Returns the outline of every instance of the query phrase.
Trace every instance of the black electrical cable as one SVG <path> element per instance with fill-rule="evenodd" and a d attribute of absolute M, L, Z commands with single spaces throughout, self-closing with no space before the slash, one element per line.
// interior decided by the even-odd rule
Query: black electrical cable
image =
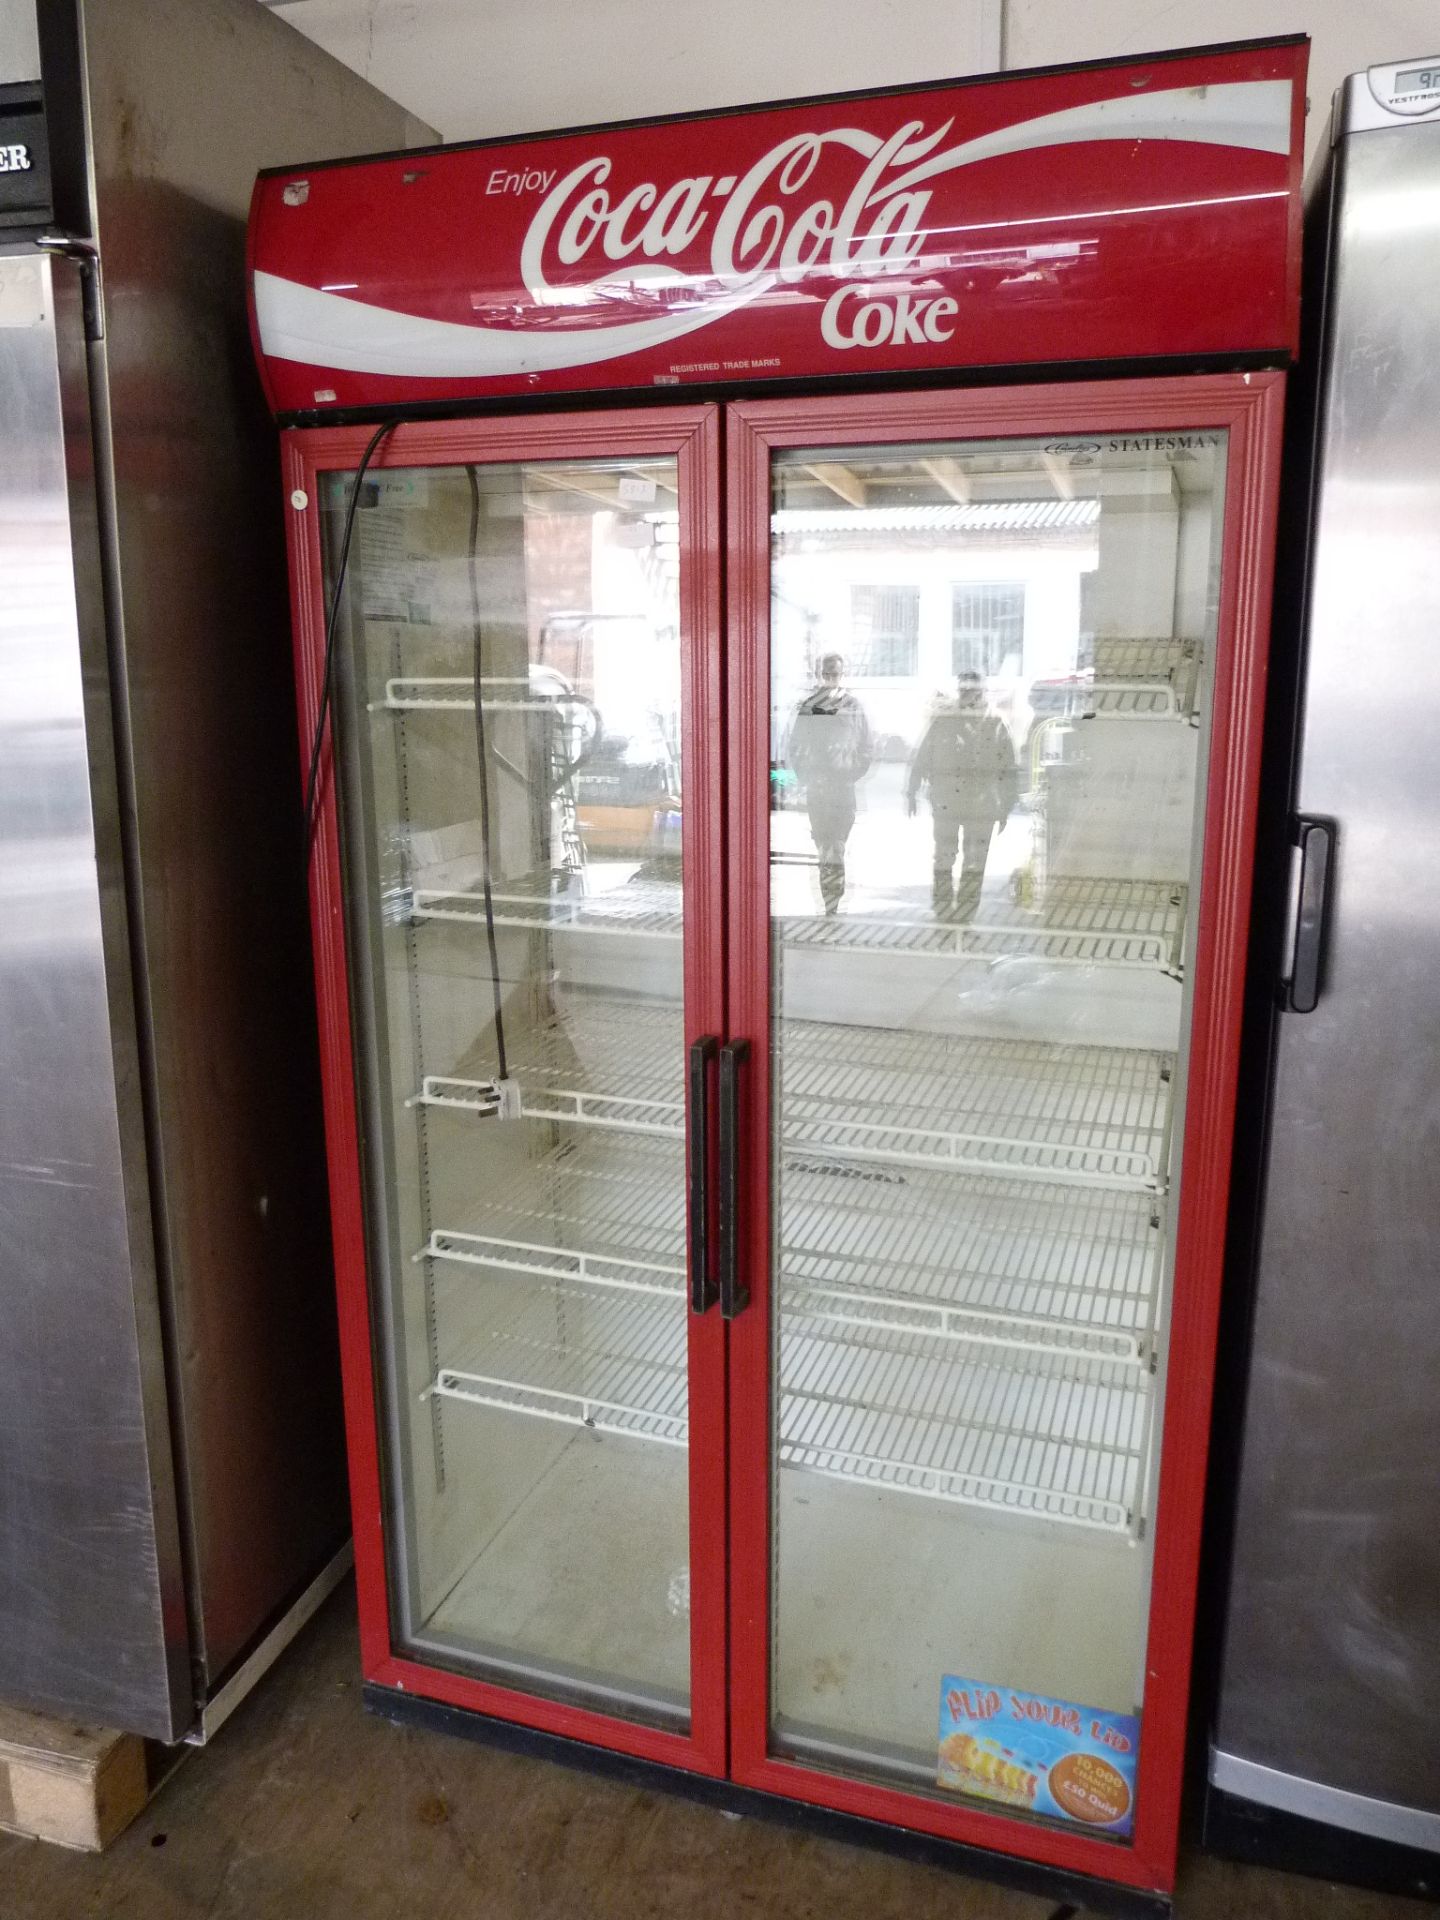
<path fill-rule="evenodd" d="M 392 421 L 379 426 L 365 447 L 356 471 L 347 506 L 330 605 L 327 614 L 319 710 L 312 742 L 306 782 L 303 821 L 307 861 L 312 848 L 317 804 L 318 775 L 326 725 L 330 709 L 334 653 L 339 613 L 346 575 L 355 516 L 365 472 L 382 439 L 392 431 L 397 423 Z"/>
<path fill-rule="evenodd" d="M 492 984 L 498 1072 L 500 1081 L 508 1079 L 502 996 L 492 890 L 492 854 L 488 757 L 484 703 L 484 672 L 483 637 L 477 569 L 480 493 L 476 468 L 472 465 L 466 468 L 471 497 L 468 548 L 468 561 L 473 639 L 473 682 L 476 739 L 479 769 L 483 901 Z"/>

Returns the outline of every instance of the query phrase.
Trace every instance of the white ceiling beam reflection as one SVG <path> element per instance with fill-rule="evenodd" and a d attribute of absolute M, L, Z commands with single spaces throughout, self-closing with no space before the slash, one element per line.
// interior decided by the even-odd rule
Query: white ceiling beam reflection
<path fill-rule="evenodd" d="M 868 503 L 867 485 L 850 469 L 840 463 L 808 463 L 806 470 L 847 504 L 857 509 L 864 509 Z"/>
<path fill-rule="evenodd" d="M 650 481 L 657 487 L 677 496 L 679 491 L 678 482 L 666 473 L 656 471 L 648 467 L 637 464 L 631 465 L 627 464 L 623 469 L 625 473 Z"/>
<path fill-rule="evenodd" d="M 1040 457 L 1043 466 L 1059 496 L 1066 500 L 1075 498 L 1075 487 L 1074 478 L 1067 466 L 1055 455 L 1042 451 Z"/>
<path fill-rule="evenodd" d="M 581 479 L 563 472 L 553 472 L 541 467 L 526 466 L 523 470 L 525 481 L 564 493 L 571 493 L 594 501 L 611 510 L 623 510 L 617 491 L 607 492 L 596 486 L 586 484 Z"/>
<path fill-rule="evenodd" d="M 939 485 L 952 501 L 961 506 L 969 505 L 972 500 L 972 491 L 969 478 L 958 462 L 949 458 L 922 459 L 919 463 L 924 472 Z"/>

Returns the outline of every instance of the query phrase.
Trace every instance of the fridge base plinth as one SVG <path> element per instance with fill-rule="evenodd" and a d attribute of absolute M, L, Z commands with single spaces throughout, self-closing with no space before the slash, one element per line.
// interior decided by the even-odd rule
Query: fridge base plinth
<path fill-rule="evenodd" d="M 1207 1782 L 1205 1791 L 1201 1843 L 1207 1852 L 1246 1866 L 1260 1866 L 1440 1904 L 1440 1855 L 1310 1819 L 1236 1796 Z"/>
<path fill-rule="evenodd" d="M 484 1742 L 520 1754 L 578 1768 L 639 1788 L 674 1793 L 730 1814 L 767 1819 L 825 1837 L 879 1850 L 924 1865 L 937 1866 L 1003 1887 L 1122 1920 L 1169 1920 L 1173 1907 L 1168 1894 L 1130 1888 L 977 1847 L 700 1775 L 368 1682 L 361 1692 L 367 1710 L 397 1725 L 422 1728 Z"/>

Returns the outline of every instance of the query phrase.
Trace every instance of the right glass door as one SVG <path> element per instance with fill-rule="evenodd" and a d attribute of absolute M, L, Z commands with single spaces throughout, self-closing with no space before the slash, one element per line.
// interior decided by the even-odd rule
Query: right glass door
<path fill-rule="evenodd" d="M 765 660 L 730 709 L 743 713 L 769 677 L 766 827 L 736 830 L 739 860 L 765 858 L 764 1000 L 737 995 L 735 1021 L 755 1020 L 757 1165 L 769 1203 L 751 1244 L 764 1323 L 736 1327 L 741 1393 L 731 1439 L 743 1457 L 747 1422 L 766 1424 L 764 1756 L 1113 1841 L 1132 1839 L 1151 1626 L 1159 1445 L 1167 1394 L 1209 765 L 1222 624 L 1227 428 L 804 441 L 795 410 L 765 448 L 769 555 L 750 569 L 755 656 L 765 589 Z M 739 1495 L 738 1552 L 758 1511 Z M 753 1708 L 738 1745 L 759 1765 Z M 741 451 L 758 495 L 759 450 Z"/>

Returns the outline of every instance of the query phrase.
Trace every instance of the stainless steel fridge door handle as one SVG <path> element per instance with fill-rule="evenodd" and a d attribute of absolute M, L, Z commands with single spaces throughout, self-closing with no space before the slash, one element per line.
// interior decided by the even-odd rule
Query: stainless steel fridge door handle
<path fill-rule="evenodd" d="M 1291 1012 L 1308 1013 L 1316 1008 L 1323 984 L 1325 948 L 1334 870 L 1337 831 L 1335 821 L 1313 816 L 1298 816 L 1296 823 L 1296 843 L 1300 857 L 1293 940 L 1284 1002 Z"/>
<path fill-rule="evenodd" d="M 739 1282 L 740 1196 L 739 1069 L 750 1053 L 750 1042 L 736 1039 L 721 1047 L 719 1065 L 719 1145 L 720 1183 L 718 1217 L 721 1318 L 732 1321 L 749 1304 L 749 1290 Z"/>
<path fill-rule="evenodd" d="M 93 241 L 64 232 L 50 231 L 35 237 L 34 243 L 37 248 L 53 257 L 67 259 L 79 267 L 81 278 L 82 316 L 86 341 L 97 342 L 105 338 L 105 320 L 99 249 Z"/>
<path fill-rule="evenodd" d="M 691 1312 L 704 1314 L 720 1296 L 711 1271 L 709 1247 L 709 1091 L 710 1065 L 717 1053 L 718 1039 L 707 1035 L 694 1040 L 688 1054 L 687 1206 Z"/>

